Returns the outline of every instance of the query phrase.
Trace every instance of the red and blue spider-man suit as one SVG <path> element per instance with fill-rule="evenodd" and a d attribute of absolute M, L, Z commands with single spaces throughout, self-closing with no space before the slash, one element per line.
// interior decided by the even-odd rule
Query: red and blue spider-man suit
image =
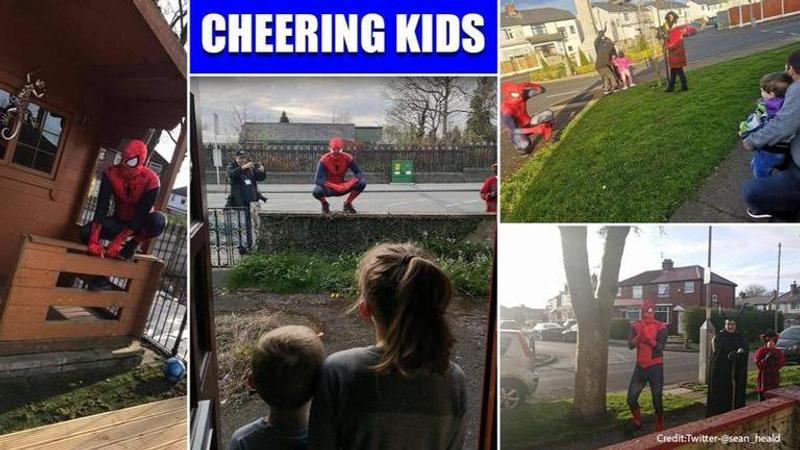
<path fill-rule="evenodd" d="M 639 429 L 642 425 L 641 411 L 638 401 L 639 396 L 644 388 L 645 384 L 649 383 L 655 412 L 655 431 L 663 431 L 663 410 L 662 399 L 664 379 L 663 374 L 663 352 L 666 344 L 668 331 L 665 323 L 655 319 L 654 305 L 652 301 L 644 300 L 641 306 L 641 319 L 636 321 L 631 324 L 628 341 L 629 349 L 637 349 L 637 362 L 629 386 L 627 396 L 627 402 L 632 413 L 634 426 Z"/>
<path fill-rule="evenodd" d="M 552 134 L 553 126 L 551 118 L 535 117 L 533 122 L 527 111 L 527 100 L 545 91 L 539 84 L 525 82 L 521 83 L 505 82 L 501 86 L 502 99 L 500 108 L 501 120 L 515 146 L 519 151 L 526 152 L 530 150 L 531 141 L 528 135 L 542 135 L 545 140 L 549 140 Z"/>
<path fill-rule="evenodd" d="M 139 244 L 160 235 L 166 227 L 166 217 L 153 209 L 160 190 L 160 180 L 156 173 L 145 166 L 147 155 L 147 146 L 140 140 L 131 140 L 123 150 L 121 162 L 108 168 L 104 171 L 99 190 L 94 218 L 81 229 L 81 240 L 87 244 L 88 253 L 93 256 L 131 259 Z M 111 241 L 105 249 L 100 242 L 101 239 Z M 114 206 L 113 214 L 109 214 L 112 197 Z"/>
<path fill-rule="evenodd" d="M 342 151 L 345 143 L 341 137 L 334 137 L 329 142 L 329 152 L 322 156 L 317 166 L 313 196 L 321 202 L 323 213 L 331 212 L 326 197 L 348 195 L 343 208 L 345 212 L 354 213 L 356 212 L 352 205 L 353 200 L 365 189 L 366 185 L 362 171 L 355 162 L 352 155 Z M 344 180 L 348 170 L 354 174 L 352 178 Z"/>

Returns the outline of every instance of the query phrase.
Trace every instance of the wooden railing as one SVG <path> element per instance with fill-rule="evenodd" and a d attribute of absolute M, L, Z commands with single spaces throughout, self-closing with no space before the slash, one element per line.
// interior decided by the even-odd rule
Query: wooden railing
<path fill-rule="evenodd" d="M 66 241 L 27 235 L 23 239 L 17 264 L 0 298 L 0 354 L 11 354 L 123 345 L 141 336 L 154 294 L 163 270 L 163 262 L 150 256 L 138 256 L 132 261 L 92 257 L 87 254 L 85 246 Z M 97 277 L 107 277 L 114 280 L 118 288 L 113 290 L 93 291 L 86 289 L 88 282 Z"/>

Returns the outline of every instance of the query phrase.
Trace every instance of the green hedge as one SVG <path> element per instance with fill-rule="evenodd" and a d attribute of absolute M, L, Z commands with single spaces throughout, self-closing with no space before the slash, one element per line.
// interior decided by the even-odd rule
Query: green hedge
<path fill-rule="evenodd" d="M 750 342 L 757 341 L 760 334 L 767 329 L 773 329 L 774 321 L 774 311 L 758 311 L 751 309 L 745 309 L 741 311 L 723 309 L 721 313 L 716 309 L 712 310 L 711 320 L 717 332 L 721 331 L 724 326 L 724 319 L 727 317 L 736 317 L 737 331 L 743 333 Z M 705 320 L 705 308 L 695 308 L 686 311 L 685 315 L 687 336 L 689 341 L 695 343 L 699 343 L 699 331 L 701 326 Z M 783 329 L 784 318 L 783 313 L 779 312 L 778 317 L 778 331 Z"/>
<path fill-rule="evenodd" d="M 609 338 L 611 339 L 622 340 L 627 340 L 629 335 L 630 326 L 631 327 L 629 319 L 615 317 L 611 319 Z"/>

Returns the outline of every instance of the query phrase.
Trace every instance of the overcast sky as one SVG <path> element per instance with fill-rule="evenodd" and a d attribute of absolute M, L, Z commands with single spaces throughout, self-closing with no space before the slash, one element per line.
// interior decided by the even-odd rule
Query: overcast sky
<path fill-rule="evenodd" d="M 535 308 L 544 308 L 547 299 L 557 295 L 566 281 L 563 268 L 560 234 L 557 226 L 503 224 L 499 233 L 498 263 L 500 303 L 505 306 L 516 306 L 522 304 Z M 786 291 L 793 280 L 800 280 L 800 226 L 764 225 L 741 225 L 737 226 L 713 226 L 712 271 L 738 284 L 737 292 L 750 284 L 760 284 L 773 291 L 776 284 L 778 242 L 782 242 L 781 292 Z M 706 265 L 708 227 L 691 225 L 642 225 L 637 234 L 632 230 L 628 237 L 622 262 L 620 279 L 624 279 L 646 270 L 660 269 L 662 258 L 671 258 L 676 266 Z M 588 240 L 591 271 L 598 272 L 604 238 L 598 234 L 599 227 L 589 227 Z"/>

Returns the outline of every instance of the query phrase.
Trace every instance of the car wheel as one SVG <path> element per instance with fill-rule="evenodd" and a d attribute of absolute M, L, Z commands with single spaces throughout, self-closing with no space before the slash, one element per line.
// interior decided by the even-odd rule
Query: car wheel
<path fill-rule="evenodd" d="M 524 402 L 528 395 L 527 390 L 524 384 L 517 380 L 507 379 L 501 380 L 500 399 L 501 409 L 513 409 L 523 402 Z"/>

